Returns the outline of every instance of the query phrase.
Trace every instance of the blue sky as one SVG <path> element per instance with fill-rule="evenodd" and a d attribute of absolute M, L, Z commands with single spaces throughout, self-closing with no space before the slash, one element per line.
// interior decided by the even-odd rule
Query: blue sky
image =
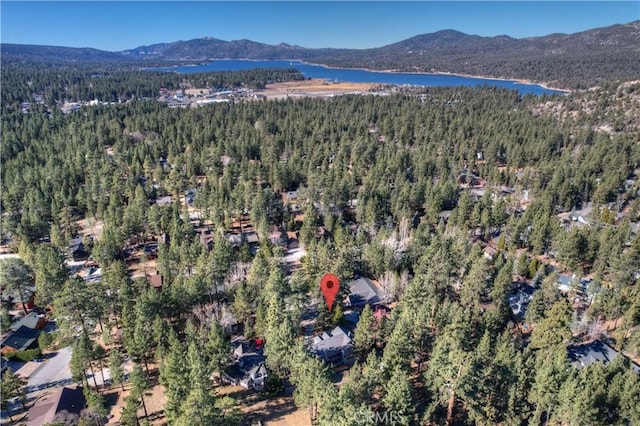
<path fill-rule="evenodd" d="M 571 1 L 567 2 L 547 1 L 527 2 L 521 1 L 473 2 L 453 1 L 369 2 L 313 1 L 293 2 L 205 1 L 185 2 L 163 1 L 122 2 L 50 1 L 43 2 L 27 1 L 14 2 L 1 0 L 1 42 L 97 48 L 105 50 L 118 51 L 149 44 L 199 38 L 207 36 L 225 40 L 246 39 L 272 44 L 283 42 L 309 47 L 347 47 L 358 48 L 377 47 L 417 35 L 447 29 L 485 36 L 505 34 L 516 38 L 544 35 L 556 32 L 568 33 L 640 19 L 640 0 L 617 2 Z"/>

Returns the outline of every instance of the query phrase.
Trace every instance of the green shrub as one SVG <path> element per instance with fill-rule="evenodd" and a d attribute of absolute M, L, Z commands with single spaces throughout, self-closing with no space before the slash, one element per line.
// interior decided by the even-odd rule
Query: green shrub
<path fill-rule="evenodd" d="M 284 387 L 282 379 L 274 373 L 270 372 L 264 383 L 264 389 L 267 396 L 272 397 L 276 396 L 280 394 L 284 391 Z"/>
<path fill-rule="evenodd" d="M 51 345 L 53 342 L 53 337 L 50 333 L 42 332 L 38 338 L 38 345 L 40 350 L 43 351 L 49 349 Z"/>
<path fill-rule="evenodd" d="M 32 361 L 38 358 L 42 355 L 41 351 L 38 347 L 38 349 L 30 349 L 18 352 L 10 353 L 5 356 L 9 359 L 13 359 L 25 362 Z"/>

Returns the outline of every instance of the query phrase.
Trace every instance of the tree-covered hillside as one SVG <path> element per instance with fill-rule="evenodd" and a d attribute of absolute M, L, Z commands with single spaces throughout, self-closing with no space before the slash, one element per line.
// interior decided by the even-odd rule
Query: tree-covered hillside
<path fill-rule="evenodd" d="M 138 47 L 122 52 L 108 52 L 91 49 L 79 49 L 60 47 L 2 44 L 2 64 L 64 64 L 75 66 L 90 63 L 100 66 L 117 64 L 135 67 L 172 64 L 199 63 L 216 59 L 225 59 L 300 60 L 332 66 L 420 72 L 439 72 L 458 73 L 498 78 L 523 79 L 569 89 L 583 89 L 597 86 L 609 81 L 628 81 L 640 77 L 640 20 L 626 24 L 597 28 L 573 34 L 551 34 L 546 36 L 517 39 L 506 36 L 484 37 L 448 30 L 420 35 L 385 46 L 368 49 L 307 48 L 285 44 L 271 45 L 248 40 L 225 41 L 209 37 L 191 40 L 170 42 Z"/>

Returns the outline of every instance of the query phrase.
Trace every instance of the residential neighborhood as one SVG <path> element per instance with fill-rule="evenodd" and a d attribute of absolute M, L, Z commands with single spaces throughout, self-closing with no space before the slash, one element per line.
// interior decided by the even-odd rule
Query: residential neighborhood
<path fill-rule="evenodd" d="M 629 4 L 550 2 L 542 4 L 423 2 L 361 4 L 252 4 L 250 14 L 234 3 L 200 2 L 145 4 L 122 2 L 65 5 L 54 3 L 3 3 L 0 187 L 0 424 L 5 425 L 215 426 L 460 425 L 640 425 L 640 83 L 637 64 L 640 22 L 609 15 L 609 9 L 629 12 Z M 352 28 L 367 44 L 395 32 L 392 16 L 417 35 L 374 48 L 301 47 L 302 39 L 266 43 L 243 38 L 275 25 L 300 34 L 335 35 Z M 461 9 L 489 34 L 446 20 Z M 45 44 L 20 44 L 38 36 L 52 30 Z M 205 35 L 212 24 L 232 41 Z M 436 16 L 446 26 L 434 29 L 425 16 Z M 497 22 L 505 17 L 519 24 L 510 29 Z M 91 46 L 97 42 L 113 46 L 113 52 Z"/>

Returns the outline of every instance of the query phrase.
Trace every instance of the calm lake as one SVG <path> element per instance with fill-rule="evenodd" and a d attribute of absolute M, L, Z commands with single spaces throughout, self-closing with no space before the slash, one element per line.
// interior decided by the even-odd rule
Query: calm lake
<path fill-rule="evenodd" d="M 327 79 L 340 82 L 392 84 L 397 85 L 432 86 L 496 86 L 516 90 L 523 94 L 561 94 L 565 92 L 545 88 L 537 85 L 520 83 L 512 81 L 438 74 L 418 73 L 397 73 L 354 69 L 332 68 L 295 61 L 269 60 L 260 61 L 246 60 L 216 60 L 210 63 L 194 66 L 187 66 L 156 68 L 149 69 L 182 73 L 194 73 L 218 71 L 234 71 L 261 68 L 297 68 L 306 78 L 314 78 Z"/>

